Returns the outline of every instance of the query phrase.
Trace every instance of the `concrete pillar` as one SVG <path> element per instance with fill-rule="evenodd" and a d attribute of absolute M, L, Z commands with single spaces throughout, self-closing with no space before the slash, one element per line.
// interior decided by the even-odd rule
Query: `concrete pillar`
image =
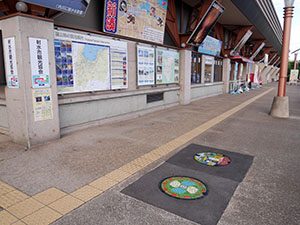
<path fill-rule="evenodd" d="M 19 81 L 19 88 L 12 88 L 6 87 L 5 91 L 7 107 L 9 127 L 9 133 L 13 141 L 21 144 L 30 148 L 30 146 L 52 140 L 60 137 L 56 81 L 55 59 L 54 52 L 54 40 L 53 36 L 54 26 L 52 21 L 41 18 L 33 18 L 26 16 L 18 15 L 0 20 L 0 28 L 2 31 L 3 39 L 11 37 L 15 38 L 17 68 Z M 32 75 L 31 64 L 35 58 L 31 59 L 29 41 L 29 37 L 34 38 L 47 39 L 47 45 L 44 49 L 48 49 L 48 61 L 44 54 L 42 58 L 49 62 L 50 87 L 44 88 L 36 88 L 32 81 Z M 44 96 L 39 92 L 43 91 L 48 94 Z M 40 103 L 47 102 L 46 107 Z M 47 67 L 47 62 L 43 66 Z"/>
<path fill-rule="evenodd" d="M 229 93 L 229 82 L 231 74 L 231 63 L 230 59 L 226 58 L 224 58 L 223 61 L 222 78 L 222 79 L 224 83 L 223 88 L 223 92 L 225 93 Z"/>
<path fill-rule="evenodd" d="M 204 82 L 205 78 L 205 55 L 201 55 L 201 84 L 202 84 L 206 83 Z"/>
<path fill-rule="evenodd" d="M 243 68 L 241 80 L 244 81 L 246 81 L 248 68 L 248 63 L 243 63 Z"/>
<path fill-rule="evenodd" d="M 179 81 L 180 87 L 180 104 L 185 105 L 189 104 L 191 101 L 191 71 L 192 55 L 190 50 L 180 50 L 180 83 Z"/>

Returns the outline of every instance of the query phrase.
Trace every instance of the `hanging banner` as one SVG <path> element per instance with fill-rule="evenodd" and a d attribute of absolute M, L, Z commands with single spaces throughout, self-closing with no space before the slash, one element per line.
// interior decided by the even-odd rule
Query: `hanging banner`
<path fill-rule="evenodd" d="M 128 87 L 128 62 L 127 43 L 122 41 L 116 41 L 108 38 L 104 38 L 100 36 L 88 35 L 66 31 L 55 31 L 55 56 L 56 62 L 57 84 L 59 93 L 67 93 L 89 91 L 95 91 L 115 89 L 123 89 Z"/>
<path fill-rule="evenodd" d="M 162 44 L 164 40 L 165 24 L 168 4 L 168 0 L 105 0 L 104 25 L 104 32 L 111 33 L 134 38 L 144 40 L 150 41 Z"/>
<path fill-rule="evenodd" d="M 214 26 L 220 17 L 223 13 L 225 9 L 220 3 L 215 0 L 212 3 L 203 17 L 197 26 L 190 37 L 187 42 L 187 44 L 191 45 L 198 46 L 202 43 L 208 34 Z"/>
<path fill-rule="evenodd" d="M 23 2 L 26 2 L 32 4 L 38 5 L 67 13 L 73 14 L 75 15 L 84 16 L 87 10 L 90 0 L 23 0 Z"/>
<path fill-rule="evenodd" d="M 4 52 L 4 57 L 5 67 L 6 77 L 7 87 L 10 88 L 19 88 L 19 83 L 18 72 L 17 67 L 16 54 L 15 37 L 9 37 L 11 38 L 6 38 L 3 40 Z"/>
<path fill-rule="evenodd" d="M 45 89 L 32 89 L 33 106 L 34 116 L 34 120 L 35 122 L 39 121 L 43 121 L 53 119 L 53 105 L 52 100 L 51 89 L 49 88 Z"/>
<path fill-rule="evenodd" d="M 29 38 L 30 54 L 31 71 L 32 77 L 32 88 L 39 88 L 50 87 L 50 81 L 49 62 L 48 47 L 48 43 L 47 39 L 31 38 L 32 37 Z"/>
<path fill-rule="evenodd" d="M 155 75 L 155 59 L 154 55 L 156 50 L 152 47 L 148 47 L 139 45 L 137 47 L 137 80 L 138 86 L 153 85 L 155 84 L 155 79 L 154 81 Z"/>
<path fill-rule="evenodd" d="M 198 52 L 201 53 L 214 56 L 220 56 L 221 51 L 222 47 L 222 41 L 221 41 L 210 36 L 207 36 L 204 40 L 200 45 L 198 49 Z"/>
<path fill-rule="evenodd" d="M 179 81 L 179 52 L 175 50 L 171 50 L 160 48 L 156 48 L 156 84 L 165 84 L 178 83 Z"/>

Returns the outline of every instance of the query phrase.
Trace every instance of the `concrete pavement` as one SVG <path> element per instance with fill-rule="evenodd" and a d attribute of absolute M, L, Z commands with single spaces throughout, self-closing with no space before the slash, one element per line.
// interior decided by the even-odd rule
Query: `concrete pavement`
<path fill-rule="evenodd" d="M 26 151 L 21 147 L 10 142 L 5 138 L 1 138 L 0 160 L 0 179 L 13 187 L 30 196 L 54 187 L 66 193 L 70 193 L 83 186 L 158 147 L 179 136 L 187 133 L 194 128 L 267 90 L 263 89 L 236 96 L 224 95 L 201 100 L 186 106 L 180 106 L 143 116 L 137 119 L 101 126 L 67 135 L 58 141 Z M 218 224 L 297 224 L 300 220 L 299 194 L 300 189 L 299 180 L 300 141 L 299 137 L 300 129 L 300 87 L 293 86 L 288 88 L 288 94 L 290 98 L 291 118 L 286 120 L 271 118 L 268 114 L 275 90 L 252 103 L 197 137 L 186 143 L 193 143 L 205 145 L 254 156 L 254 162 L 243 182 L 240 183 Z M 169 224 L 196 224 L 178 216 L 145 203 L 123 194 L 120 191 L 170 157 L 172 152 L 146 167 L 124 181 L 78 208 L 65 215 L 53 224 Z M 179 152 L 180 148 L 174 151 Z"/>

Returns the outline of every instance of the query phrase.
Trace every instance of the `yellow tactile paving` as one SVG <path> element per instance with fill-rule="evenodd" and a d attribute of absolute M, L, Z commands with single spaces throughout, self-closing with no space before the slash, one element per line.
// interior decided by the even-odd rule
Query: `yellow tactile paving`
<path fill-rule="evenodd" d="M 9 192 L 1 196 L 0 197 L 0 206 L 3 208 L 7 208 L 24 200 L 28 198 L 29 198 L 29 196 L 17 190 L 16 190 Z"/>
<path fill-rule="evenodd" d="M 85 186 L 77 190 L 70 194 L 73 196 L 85 202 L 86 202 L 99 195 L 104 191 L 100 190 L 88 185 Z"/>
<path fill-rule="evenodd" d="M 119 168 L 121 170 L 126 172 L 130 174 L 134 174 L 142 169 L 143 168 L 139 166 L 132 163 L 129 163 Z"/>
<path fill-rule="evenodd" d="M 63 216 L 49 207 L 44 207 L 42 208 L 30 215 L 22 219 L 27 225 L 47 225 L 55 221 L 61 217 Z"/>
<path fill-rule="evenodd" d="M 50 204 L 49 207 L 53 209 L 63 215 L 64 215 L 73 210 L 77 208 L 83 204 L 84 202 L 70 195 L 68 195 Z"/>
<path fill-rule="evenodd" d="M 0 182 L 0 196 L 8 193 L 15 190 L 16 189 L 12 187 L 1 181 Z"/>
<path fill-rule="evenodd" d="M 109 179 L 106 177 L 102 177 L 90 183 L 89 185 L 100 190 L 105 191 L 109 189 L 118 183 L 117 181 Z"/>
<path fill-rule="evenodd" d="M 132 161 L 133 164 L 143 167 L 143 168 L 147 166 L 153 162 L 153 160 L 146 158 L 142 156 Z"/>
<path fill-rule="evenodd" d="M 119 169 L 118 169 L 116 170 L 115 170 L 109 173 L 104 176 L 105 177 L 111 180 L 113 180 L 119 182 L 123 181 L 124 180 L 130 176 L 131 176 L 131 174 L 126 172 Z"/>
<path fill-rule="evenodd" d="M 150 152 L 146 154 L 145 153 L 144 157 L 149 159 L 153 161 L 155 161 L 161 158 L 162 157 L 158 154 L 151 152 Z"/>
<path fill-rule="evenodd" d="M 32 198 L 29 198 L 12 206 L 7 209 L 9 212 L 18 218 L 21 219 L 24 217 L 29 215 L 43 207 L 44 205 Z"/>
<path fill-rule="evenodd" d="M 0 212 L 0 224 L 3 225 L 9 225 L 19 220 L 14 216 L 5 210 L 1 211 Z"/>
<path fill-rule="evenodd" d="M 53 202 L 67 195 L 68 194 L 55 188 L 51 188 L 44 191 L 33 196 L 33 198 L 37 200 L 45 205 L 48 205 Z"/>

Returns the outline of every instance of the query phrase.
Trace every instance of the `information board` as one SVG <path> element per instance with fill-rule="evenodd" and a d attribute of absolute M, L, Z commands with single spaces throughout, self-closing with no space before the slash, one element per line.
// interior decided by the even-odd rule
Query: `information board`
<path fill-rule="evenodd" d="M 74 15 L 84 16 L 88 7 L 90 0 L 22 0 L 25 2 L 38 5 L 45 7 L 50 8 L 67 13 L 76 14 Z"/>
<path fill-rule="evenodd" d="M 128 84 L 128 69 L 127 42 L 117 41 L 99 36 L 94 36 L 66 31 L 55 31 L 55 54 L 56 62 L 57 84 L 59 93 L 66 93 L 90 91 L 95 91 L 127 88 Z"/>
<path fill-rule="evenodd" d="M 153 47 L 149 47 L 140 45 L 137 45 L 137 80 L 138 86 L 153 85 L 155 84 L 155 50 Z"/>
<path fill-rule="evenodd" d="M 34 120 L 35 122 L 40 121 L 50 120 L 53 119 L 53 104 L 52 100 L 51 89 L 50 88 L 46 88 L 44 89 L 32 89 L 33 106 L 34 116 Z"/>
<path fill-rule="evenodd" d="M 15 37 L 8 37 L 10 38 L 6 38 L 3 40 L 4 52 L 4 57 L 5 67 L 7 86 L 9 88 L 19 88 L 19 83 L 18 72 L 17 67 L 16 54 Z"/>
<path fill-rule="evenodd" d="M 168 0 L 105 0 L 104 25 L 104 32 L 106 32 L 120 35 L 159 43 L 163 43 L 164 39 L 165 25 L 168 4 Z"/>
<path fill-rule="evenodd" d="M 178 83 L 179 81 L 179 52 L 175 50 L 171 50 L 160 48 L 156 48 L 156 84 L 165 84 Z"/>

